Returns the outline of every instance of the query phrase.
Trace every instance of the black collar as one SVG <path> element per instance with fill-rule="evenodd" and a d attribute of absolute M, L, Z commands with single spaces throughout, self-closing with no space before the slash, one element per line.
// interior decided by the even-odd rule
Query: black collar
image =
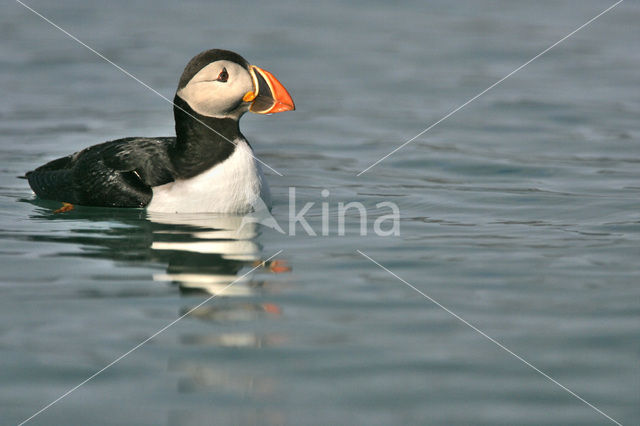
<path fill-rule="evenodd" d="M 176 174 L 176 178 L 187 179 L 195 176 L 226 160 L 235 150 L 235 141 L 240 138 L 244 139 L 239 129 L 239 120 L 231 118 L 216 118 L 204 116 L 196 112 L 182 99 L 176 95 L 174 99 L 174 112 L 176 136 L 176 143 L 170 148 L 168 152 Z"/>

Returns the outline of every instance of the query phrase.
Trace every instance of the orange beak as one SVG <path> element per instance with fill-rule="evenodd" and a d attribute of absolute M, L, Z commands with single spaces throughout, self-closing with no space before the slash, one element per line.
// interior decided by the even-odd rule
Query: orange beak
<path fill-rule="evenodd" d="M 250 68 L 254 85 L 254 91 L 246 93 L 242 100 L 248 102 L 252 102 L 249 110 L 254 113 L 267 114 L 295 110 L 295 105 L 290 95 L 283 85 L 269 72 L 253 65 Z"/>

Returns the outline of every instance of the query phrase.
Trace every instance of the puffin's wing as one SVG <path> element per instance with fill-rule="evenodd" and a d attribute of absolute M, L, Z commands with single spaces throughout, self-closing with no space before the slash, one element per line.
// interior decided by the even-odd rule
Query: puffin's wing
<path fill-rule="evenodd" d="M 82 205 L 124 207 L 145 207 L 153 197 L 151 187 L 173 181 L 167 147 L 172 138 L 127 138 L 112 141 L 93 146 L 70 156 L 55 160 L 40 167 L 26 175 L 33 190 L 38 197 Z"/>
<path fill-rule="evenodd" d="M 102 160 L 106 166 L 116 171 L 125 173 L 129 172 L 138 177 L 141 183 L 150 187 L 166 184 L 174 180 L 171 163 L 167 152 L 168 146 L 176 140 L 170 137 L 152 138 L 135 137 L 116 140 L 103 145 L 100 155 Z"/>

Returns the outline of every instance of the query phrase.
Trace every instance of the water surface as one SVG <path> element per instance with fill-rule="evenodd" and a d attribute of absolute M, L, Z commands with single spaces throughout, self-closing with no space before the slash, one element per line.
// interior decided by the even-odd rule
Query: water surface
<path fill-rule="evenodd" d="M 601 1 L 568 2 L 449 1 L 396 3 L 383 2 L 243 3 L 114 1 L 100 5 L 71 0 L 52 3 L 37 0 L 30 5 L 171 99 L 184 64 L 197 52 L 214 47 L 230 48 L 275 74 L 290 90 L 298 107 L 296 113 L 245 117 L 242 129 L 260 157 L 285 176 L 267 173 L 275 199 L 274 218 L 287 225 L 289 187 L 296 186 L 297 203 L 316 202 L 306 219 L 317 232 L 322 227 L 321 201 L 329 204 L 330 236 L 309 236 L 300 226 L 292 237 L 259 225 L 238 228 L 238 218 L 214 215 L 154 216 L 139 210 L 80 208 L 68 214 L 52 214 L 58 204 L 35 200 L 21 174 L 49 160 L 98 142 L 128 136 L 170 136 L 174 130 L 170 105 L 16 3 L 3 5 L 0 81 L 5 93 L 0 108 L 0 231 L 2 238 L 0 257 L 0 417 L 4 425 L 18 423 L 239 277 L 233 286 L 34 419 L 32 424 L 551 424 L 608 424 L 608 420 L 359 254 L 359 249 L 623 424 L 637 424 L 640 417 L 640 261 L 640 165 L 638 8 L 632 1 L 624 3 L 364 175 L 355 174 L 612 4 Z M 371 229 L 381 201 L 395 201 L 402 214 L 401 236 L 377 237 Z M 345 236 L 337 235 L 338 202 L 361 201 L 370 212 L 367 235 L 360 235 L 357 215 L 350 216 Z M 281 250 L 276 263 L 253 268 Z"/>

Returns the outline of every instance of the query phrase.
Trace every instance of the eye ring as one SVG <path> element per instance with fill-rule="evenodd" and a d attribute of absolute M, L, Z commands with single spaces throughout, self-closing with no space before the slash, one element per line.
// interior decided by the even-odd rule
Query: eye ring
<path fill-rule="evenodd" d="M 226 69 L 227 68 L 223 68 L 216 80 L 217 81 L 223 82 L 227 82 L 229 75 Z"/>

